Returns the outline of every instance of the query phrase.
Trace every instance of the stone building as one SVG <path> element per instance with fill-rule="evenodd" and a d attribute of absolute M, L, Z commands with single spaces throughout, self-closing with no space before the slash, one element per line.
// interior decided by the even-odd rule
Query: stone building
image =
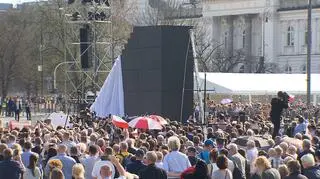
<path fill-rule="evenodd" d="M 207 23 L 211 33 L 212 43 L 223 43 L 227 53 L 234 53 L 234 51 L 242 49 L 245 53 L 245 62 L 244 66 L 245 72 L 252 72 L 252 64 L 256 64 L 263 56 L 265 65 L 273 64 L 275 72 L 294 73 L 305 73 L 306 69 L 307 35 L 307 14 L 308 0 L 203 0 L 203 18 L 210 23 Z M 320 0 L 313 0 L 312 25 L 312 61 L 311 68 L 312 73 L 320 73 Z M 242 69 L 239 67 L 235 72 Z"/>

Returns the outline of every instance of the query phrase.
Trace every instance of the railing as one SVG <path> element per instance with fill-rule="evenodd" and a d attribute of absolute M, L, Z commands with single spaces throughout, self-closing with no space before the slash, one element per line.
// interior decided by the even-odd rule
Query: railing
<path fill-rule="evenodd" d="M 198 18 L 203 16 L 202 11 L 203 13 L 203 9 L 199 7 L 194 7 L 190 8 L 180 8 L 176 10 L 168 10 L 164 12 L 164 19 L 179 19 L 194 18 Z"/>

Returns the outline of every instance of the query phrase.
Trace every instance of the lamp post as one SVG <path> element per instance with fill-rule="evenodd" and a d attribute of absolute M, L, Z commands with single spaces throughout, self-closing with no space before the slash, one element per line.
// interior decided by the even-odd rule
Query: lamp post
<path fill-rule="evenodd" d="M 66 62 L 62 62 L 57 65 L 54 70 L 53 79 L 53 84 L 54 82 L 53 86 L 54 90 L 58 89 L 55 87 L 57 87 L 56 82 L 56 72 L 59 67 L 64 64 L 73 64 L 76 62 L 74 61 L 64 61 Z"/>
<path fill-rule="evenodd" d="M 312 39 L 312 15 L 312 0 L 309 0 L 308 11 L 308 36 L 307 53 L 307 105 L 310 105 L 311 101 L 311 57 Z"/>

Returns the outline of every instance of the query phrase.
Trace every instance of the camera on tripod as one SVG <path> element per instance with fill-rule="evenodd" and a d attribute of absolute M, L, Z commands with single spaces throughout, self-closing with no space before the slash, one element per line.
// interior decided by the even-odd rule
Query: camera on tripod
<path fill-rule="evenodd" d="M 282 99 L 282 101 L 286 103 L 287 105 L 289 102 L 289 97 L 288 93 L 280 91 L 278 93 L 278 97 Z"/>

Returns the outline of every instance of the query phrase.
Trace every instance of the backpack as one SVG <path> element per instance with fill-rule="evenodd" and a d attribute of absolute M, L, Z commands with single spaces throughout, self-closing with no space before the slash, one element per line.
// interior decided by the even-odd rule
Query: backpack
<path fill-rule="evenodd" d="M 240 171 L 240 169 L 234 161 L 233 160 L 234 168 L 234 169 L 232 173 L 233 178 L 241 179 L 245 179 L 245 173 L 244 175 L 241 169 Z"/>

